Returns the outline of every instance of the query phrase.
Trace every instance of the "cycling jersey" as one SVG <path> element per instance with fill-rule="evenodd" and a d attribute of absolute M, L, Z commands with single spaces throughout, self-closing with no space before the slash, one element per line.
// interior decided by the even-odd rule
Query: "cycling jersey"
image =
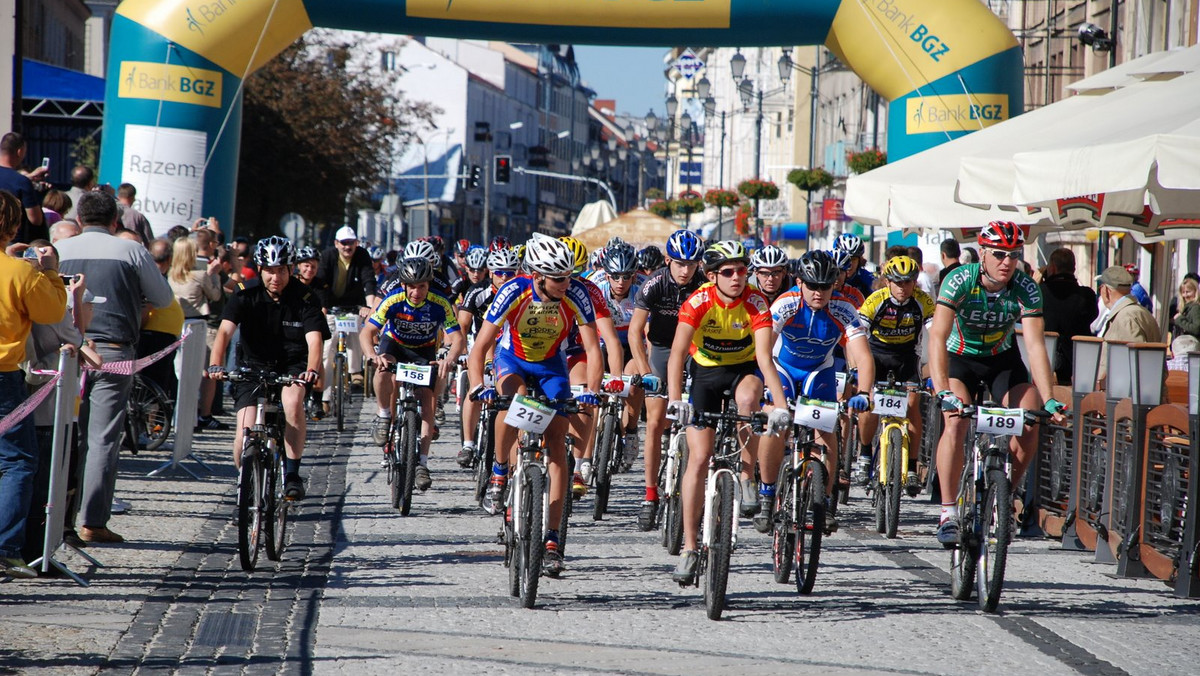
<path fill-rule="evenodd" d="M 639 274 L 633 280 L 625 298 L 618 300 L 613 297 L 611 283 L 606 276 L 595 284 L 601 292 L 621 342 L 624 346 L 628 344 L 628 329 L 636 304 L 635 299 L 646 277 Z"/>
<path fill-rule="evenodd" d="M 476 334 L 482 325 L 484 317 L 495 295 L 496 288 L 489 282 L 483 282 L 468 289 L 458 310 L 469 312 L 473 317 L 470 331 L 472 335 Z"/>
<path fill-rule="evenodd" d="M 773 354 L 777 363 L 783 367 L 795 370 L 815 371 L 832 366 L 834 362 L 834 347 L 865 335 L 865 331 L 853 306 L 843 298 L 834 297 L 824 309 L 816 310 L 806 305 L 798 286 L 782 294 L 771 307 L 773 327 L 778 336 L 773 347 Z"/>
<path fill-rule="evenodd" d="M 859 268 L 854 275 L 847 278 L 846 285 L 850 286 L 857 290 L 863 298 L 868 297 L 874 291 L 875 277 L 861 263 Z"/>
<path fill-rule="evenodd" d="M 430 294 L 439 296 L 451 304 L 453 303 L 454 295 L 448 282 L 436 274 L 430 282 L 429 290 Z M 399 279 L 398 271 L 393 271 L 385 282 L 379 287 L 378 291 L 379 297 L 384 298 L 396 293 L 403 291 L 403 284 Z"/>
<path fill-rule="evenodd" d="M 419 348 L 437 345 L 439 329 L 443 329 L 447 335 L 459 330 L 452 307 L 445 299 L 430 292 L 424 301 L 418 304 L 411 303 L 402 289 L 384 299 L 366 321 L 381 329 L 384 335 L 399 344 L 409 348 Z"/>
<path fill-rule="evenodd" d="M 898 303 L 887 288 L 882 288 L 871 294 L 859 309 L 859 313 L 868 331 L 868 337 L 872 349 L 879 349 L 891 351 L 904 350 L 911 351 L 915 349 L 923 327 L 934 315 L 935 301 L 921 289 L 914 289 L 913 295 L 903 303 Z"/>
<path fill-rule="evenodd" d="M 224 307 L 222 319 L 232 321 L 241 331 L 236 353 L 238 365 L 275 370 L 281 372 L 298 373 L 304 370 L 308 354 L 307 333 L 318 332 L 327 341 L 331 336 L 316 295 L 296 278 L 292 278 L 282 291 L 278 299 L 272 299 L 261 283 L 252 284 L 232 294 Z"/>
<path fill-rule="evenodd" d="M 797 281 L 791 274 L 785 274 L 779 287 L 777 292 L 773 295 L 762 290 L 758 282 L 757 275 L 751 275 L 751 286 L 761 292 L 768 301 L 768 304 L 773 304 L 776 299 L 797 283 Z"/>
<path fill-rule="evenodd" d="M 681 286 L 675 283 L 670 274 L 668 268 L 664 268 L 650 276 L 641 287 L 635 298 L 635 308 L 648 311 L 648 340 L 651 345 L 669 349 L 673 341 L 681 304 L 704 283 L 703 275 L 696 271 L 688 284 Z"/>
<path fill-rule="evenodd" d="M 996 293 L 987 292 L 980 283 L 981 264 L 961 265 L 948 275 L 942 284 L 937 303 L 954 310 L 955 316 L 947 345 L 950 354 L 970 356 L 990 356 L 999 354 L 1012 346 L 1015 324 L 1022 317 L 1042 317 L 1042 295 L 1038 284 L 1023 271 L 1017 270 L 1008 284 Z"/>
<path fill-rule="evenodd" d="M 597 319 L 608 318 L 612 316 L 604 294 L 596 284 L 586 279 L 574 278 L 586 288 Z M 574 365 L 577 361 L 582 359 L 585 352 L 581 336 L 576 325 L 571 325 L 566 344 L 565 351 L 570 360 L 570 365 Z"/>
<path fill-rule="evenodd" d="M 865 301 L 865 296 L 871 293 L 864 294 L 848 283 L 843 285 L 840 289 L 835 290 L 835 297 L 840 296 L 852 304 L 856 308 L 860 308 Z"/>
<path fill-rule="evenodd" d="M 511 352 L 519 359 L 529 362 L 545 361 L 559 354 L 559 348 L 573 325 L 595 322 L 596 314 L 589 291 L 581 280 L 572 279 L 562 301 L 543 300 L 538 293 L 533 278 L 522 276 L 508 281 L 497 290 L 491 305 L 483 318 L 502 328 L 497 350 L 504 352 Z"/>
<path fill-rule="evenodd" d="M 759 292 L 747 286 L 743 293 L 731 303 L 727 304 L 720 299 L 716 286 L 712 283 L 705 283 L 685 301 L 679 311 L 679 322 L 695 328 L 689 353 L 698 365 L 708 367 L 741 364 L 755 360 L 754 333 L 758 329 L 771 327 L 771 317 L 765 297 Z"/>

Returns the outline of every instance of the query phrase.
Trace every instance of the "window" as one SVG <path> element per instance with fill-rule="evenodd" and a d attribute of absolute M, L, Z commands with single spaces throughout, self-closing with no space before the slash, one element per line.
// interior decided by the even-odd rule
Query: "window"
<path fill-rule="evenodd" d="M 394 72 L 396 69 L 396 51 L 385 50 L 381 52 L 381 70 L 385 72 Z"/>

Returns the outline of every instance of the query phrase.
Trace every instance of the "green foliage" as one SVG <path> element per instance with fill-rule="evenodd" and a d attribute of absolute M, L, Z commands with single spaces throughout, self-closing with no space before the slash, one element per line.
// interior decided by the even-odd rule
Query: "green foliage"
<path fill-rule="evenodd" d="M 824 169 L 818 167 L 811 169 L 795 169 L 788 173 L 787 180 L 803 191 L 813 191 L 831 187 L 834 183 L 834 178 L 832 174 Z"/>
<path fill-rule="evenodd" d="M 651 203 L 647 209 L 652 213 L 663 218 L 670 218 L 674 215 L 673 208 L 673 201 L 669 202 L 661 199 Z"/>
<path fill-rule="evenodd" d="M 740 183 L 738 187 L 738 192 L 750 199 L 763 199 L 772 200 L 779 198 L 779 191 L 778 187 L 774 182 L 757 179 L 748 179 Z"/>
<path fill-rule="evenodd" d="M 707 204 L 721 208 L 728 208 L 737 206 L 739 202 L 739 197 L 737 193 L 731 190 L 725 189 L 709 189 L 704 196 L 704 200 Z"/>
<path fill-rule="evenodd" d="M 884 165 L 887 163 L 887 154 L 877 149 L 868 149 L 861 151 L 847 151 L 847 165 L 850 170 L 856 174 L 863 174 L 869 171 Z"/>

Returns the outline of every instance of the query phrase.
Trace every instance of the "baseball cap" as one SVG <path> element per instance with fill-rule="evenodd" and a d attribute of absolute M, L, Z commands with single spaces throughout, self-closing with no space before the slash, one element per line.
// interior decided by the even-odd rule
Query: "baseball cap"
<path fill-rule="evenodd" d="M 353 229 L 348 226 L 343 226 L 335 232 L 335 240 L 339 242 L 358 239 L 357 234 Z"/>
<path fill-rule="evenodd" d="M 1131 287 L 1133 283 L 1133 278 L 1129 271 L 1122 266 L 1118 265 L 1112 265 L 1107 268 L 1099 275 L 1095 279 L 1095 281 L 1114 288 Z"/>

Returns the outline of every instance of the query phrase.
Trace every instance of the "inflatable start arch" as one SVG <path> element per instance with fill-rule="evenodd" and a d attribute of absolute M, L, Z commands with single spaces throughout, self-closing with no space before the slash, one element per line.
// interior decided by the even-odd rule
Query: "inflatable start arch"
<path fill-rule="evenodd" d="M 117 9 L 111 34 L 100 172 L 103 181 L 133 183 L 138 187 L 142 210 L 160 228 L 213 214 L 227 227 L 232 225 L 240 133 L 242 80 L 314 26 L 396 33 L 523 42 L 663 46 L 692 45 L 737 46 L 825 45 L 890 103 L 888 154 L 895 159 L 1009 118 L 1023 109 L 1023 63 L 1017 40 L 980 0 L 488 0 L 125 0 Z"/>

